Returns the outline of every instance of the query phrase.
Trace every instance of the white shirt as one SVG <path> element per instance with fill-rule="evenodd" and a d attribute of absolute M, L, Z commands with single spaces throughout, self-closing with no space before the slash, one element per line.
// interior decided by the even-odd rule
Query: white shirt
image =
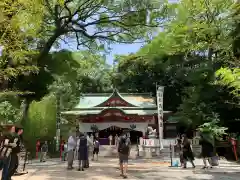
<path fill-rule="evenodd" d="M 71 136 L 68 138 L 68 142 L 67 147 L 68 151 L 72 150 L 76 148 L 76 143 L 75 139 Z"/>
<path fill-rule="evenodd" d="M 93 142 L 89 136 L 87 136 L 87 146 L 89 146 L 93 145 Z"/>

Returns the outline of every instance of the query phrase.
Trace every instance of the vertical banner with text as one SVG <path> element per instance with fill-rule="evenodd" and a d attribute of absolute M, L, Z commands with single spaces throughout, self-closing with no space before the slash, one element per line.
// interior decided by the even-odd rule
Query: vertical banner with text
<path fill-rule="evenodd" d="M 162 150 L 163 146 L 162 144 L 163 134 L 163 99 L 164 87 L 162 86 L 158 86 L 158 85 L 156 86 L 157 94 L 156 92 L 157 96 L 157 103 L 158 117 L 158 121 L 159 135 L 160 147 Z"/>

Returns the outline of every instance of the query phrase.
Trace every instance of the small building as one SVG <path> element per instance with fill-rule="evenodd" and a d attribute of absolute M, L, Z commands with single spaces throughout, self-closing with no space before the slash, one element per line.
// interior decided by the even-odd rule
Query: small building
<path fill-rule="evenodd" d="M 67 111 L 60 113 L 68 119 L 74 119 L 79 127 L 80 132 L 98 132 L 99 138 L 107 139 L 111 134 L 113 137 L 117 134 L 119 135 L 123 129 L 130 129 L 131 137 L 133 141 L 137 141 L 138 137 L 145 136 L 145 133 L 148 126 L 151 126 L 158 131 L 157 110 L 157 106 L 155 102 L 155 98 L 148 93 L 133 93 L 135 94 L 127 93 L 119 93 L 116 89 L 111 93 L 83 94 L 80 99 L 79 103 L 72 111 Z M 177 127 L 171 123 L 167 123 L 166 118 L 172 113 L 168 111 L 164 111 L 164 129 L 169 129 L 168 126 L 171 127 L 170 131 Z M 164 134 L 168 134 L 165 130 Z"/>

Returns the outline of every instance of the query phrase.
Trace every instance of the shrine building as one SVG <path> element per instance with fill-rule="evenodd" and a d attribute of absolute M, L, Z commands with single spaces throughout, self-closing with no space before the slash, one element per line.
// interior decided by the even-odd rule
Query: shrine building
<path fill-rule="evenodd" d="M 72 119 L 76 122 L 79 127 L 80 132 L 84 132 L 93 133 L 98 132 L 99 138 L 101 139 L 108 138 L 111 134 L 113 137 L 117 134 L 119 135 L 123 129 L 129 129 L 130 131 L 132 140 L 135 141 L 141 136 L 145 136 L 146 130 L 149 125 L 158 131 L 157 108 L 155 101 L 155 97 L 152 97 L 151 94 L 141 93 L 132 94 L 130 93 L 120 93 L 115 89 L 113 93 L 109 93 L 83 94 L 80 98 L 79 104 L 77 104 L 73 110 L 69 111 L 65 111 L 61 113 L 67 120 Z M 167 119 L 171 113 L 170 111 L 164 111 L 164 137 L 168 136 L 169 132 L 175 136 L 175 133 L 172 131 L 176 131 L 175 125 L 167 121 Z"/>

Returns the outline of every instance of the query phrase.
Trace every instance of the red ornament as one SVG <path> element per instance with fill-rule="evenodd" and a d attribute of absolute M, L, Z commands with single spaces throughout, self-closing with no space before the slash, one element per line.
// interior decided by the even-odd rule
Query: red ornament
<path fill-rule="evenodd" d="M 131 119 L 128 117 L 123 118 L 126 120 L 127 120 Z"/>

